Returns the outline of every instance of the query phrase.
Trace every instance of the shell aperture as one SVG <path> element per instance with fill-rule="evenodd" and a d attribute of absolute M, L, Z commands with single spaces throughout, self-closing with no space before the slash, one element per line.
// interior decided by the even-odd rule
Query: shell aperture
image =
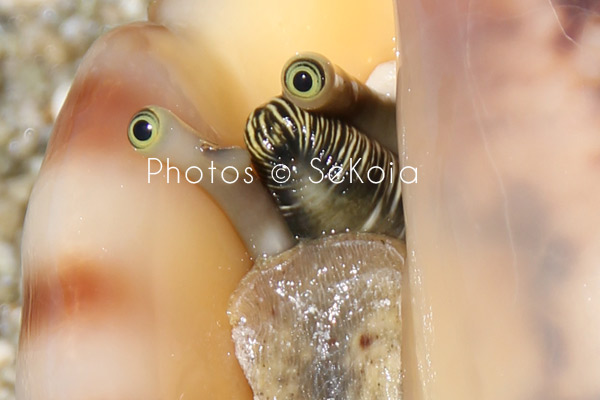
<path fill-rule="evenodd" d="M 302 196 L 294 199 L 297 212 L 303 213 L 312 230 L 307 235 L 299 233 L 298 224 L 284 224 L 280 211 L 286 215 L 280 202 L 276 208 L 266 189 L 259 184 L 219 185 L 201 184 L 228 215 L 254 257 L 256 265 L 242 281 L 230 299 L 229 315 L 237 357 L 257 399 L 285 398 L 380 399 L 399 399 L 401 392 L 401 275 L 405 254 L 403 242 L 377 233 L 399 236 L 403 227 L 399 172 L 391 167 L 387 178 L 382 167 L 394 165 L 395 155 L 344 121 L 303 110 L 279 97 L 250 116 L 249 123 L 256 121 L 260 127 L 254 133 L 276 133 L 271 142 L 256 138 L 282 162 L 300 162 L 293 167 L 296 173 L 311 164 L 307 157 L 327 155 L 325 174 L 329 174 L 333 167 L 352 166 L 361 178 L 382 179 L 377 183 L 336 184 L 333 177 L 319 184 L 299 178 L 306 183 Z M 248 155 L 240 148 L 220 148 L 215 144 L 201 140 L 200 135 L 167 110 L 152 106 L 135 115 L 130 124 L 129 140 L 143 155 L 173 160 L 174 164 L 185 168 L 195 164 L 205 166 L 216 161 L 221 171 L 228 162 L 236 162 L 240 168 L 250 164 Z M 319 238 L 294 245 L 292 233 L 297 236 Z M 357 232 L 322 237 L 321 232 L 332 230 Z M 263 183 L 267 182 L 255 160 L 255 168 Z M 314 209 L 312 201 L 320 199 L 323 210 Z M 374 166 L 379 175 L 364 175 Z M 264 210 L 248 209 L 249 203 Z M 272 246 L 281 236 L 285 239 L 278 245 Z"/>
<path fill-rule="evenodd" d="M 384 179 L 377 184 L 351 181 L 351 168 L 356 167 L 357 177 L 374 167 L 382 169 L 397 160 L 393 153 L 345 121 L 304 109 L 284 98 L 275 98 L 249 116 L 246 131 L 246 142 L 257 174 L 271 192 L 294 235 L 314 240 L 303 240 L 297 246 L 274 257 L 258 260 L 231 297 L 229 312 L 237 356 L 257 400 L 270 399 L 315 399 L 364 400 L 368 399 L 397 400 L 402 398 L 401 341 L 401 274 L 405 259 L 405 243 L 396 239 L 404 232 L 399 175 L 390 171 L 393 179 L 388 182 Z M 285 80 L 292 85 L 305 85 L 304 75 L 310 75 L 305 64 L 300 63 Z M 308 172 L 315 159 L 324 160 L 319 173 L 330 176 L 328 180 L 317 179 Z M 286 180 L 272 172 L 284 166 L 289 173 Z M 340 173 L 331 174 L 337 167 L 347 182 L 339 182 Z M 355 231 L 329 236 L 322 235 L 345 230 Z"/>
<path fill-rule="evenodd" d="M 253 185 L 203 185 L 228 215 L 248 246 L 265 246 L 283 235 L 284 243 L 261 253 L 249 248 L 255 259 L 255 266 L 240 284 L 230 300 L 229 314 L 238 359 L 257 399 L 282 398 L 399 399 L 401 386 L 401 371 L 400 346 L 401 340 L 400 283 L 401 269 L 404 264 L 404 246 L 402 242 L 382 235 L 361 233 L 342 234 L 301 243 L 293 247 L 294 242 L 266 190 L 257 183 Z M 201 165 L 219 158 L 222 167 L 228 152 L 244 151 L 236 148 L 220 149 L 214 144 L 202 144 L 198 134 L 167 110 L 152 106 L 135 115 L 130 125 L 129 137 L 133 146 L 146 156 L 173 159 L 175 164 L 184 167 L 194 162 Z M 140 145 L 135 134 L 136 125 L 154 123 L 150 146 Z M 246 205 L 250 196 L 250 203 L 268 208 L 268 213 L 251 210 L 235 201 L 242 199 Z M 156 120 L 144 118 L 149 112 Z"/>
<path fill-rule="evenodd" d="M 294 234 L 304 238 L 316 238 L 325 233 L 352 231 L 375 232 L 399 238 L 403 230 L 400 167 L 394 154 L 381 145 L 342 120 L 303 110 L 283 98 L 274 98 L 270 102 L 254 111 L 248 119 L 245 138 L 256 172 L 275 198 L 283 215 Z M 285 168 L 289 173 L 286 179 L 278 179 L 273 172 L 279 168 Z"/>

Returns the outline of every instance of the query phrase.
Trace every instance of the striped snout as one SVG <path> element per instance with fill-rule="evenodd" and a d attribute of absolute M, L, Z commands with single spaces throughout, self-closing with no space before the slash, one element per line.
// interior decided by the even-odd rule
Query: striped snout
<path fill-rule="evenodd" d="M 395 155 L 381 145 L 342 120 L 303 110 L 284 99 L 278 97 L 253 112 L 248 119 L 245 138 L 256 173 L 274 197 L 292 232 L 301 238 L 314 238 L 334 232 L 357 231 L 379 233 L 397 237 L 403 233 L 404 224 L 401 197 L 400 165 Z"/>

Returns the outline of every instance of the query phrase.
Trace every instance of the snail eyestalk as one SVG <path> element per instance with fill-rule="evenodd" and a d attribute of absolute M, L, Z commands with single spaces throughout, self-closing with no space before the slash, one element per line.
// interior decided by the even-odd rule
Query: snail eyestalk
<path fill-rule="evenodd" d="M 248 251 L 253 258 L 278 254 L 294 246 L 296 242 L 270 196 L 254 176 L 249 179 L 236 179 L 234 169 L 238 174 L 250 171 L 250 160 L 247 152 L 239 147 L 220 148 L 215 144 L 201 139 L 195 130 L 166 109 L 156 106 L 150 106 L 137 113 L 133 118 L 128 129 L 128 138 L 135 149 L 149 158 L 154 157 L 163 161 L 167 160 L 178 168 L 186 171 L 186 176 L 191 181 L 197 182 L 208 192 L 227 215 L 246 245 Z M 216 171 L 214 179 L 203 177 L 201 171 Z"/>
<path fill-rule="evenodd" d="M 332 63 L 325 57 L 316 53 L 307 52 L 298 54 L 287 61 L 282 71 L 282 89 L 283 97 L 304 110 L 322 113 L 330 116 L 341 117 L 394 153 L 398 154 L 396 130 L 396 105 L 394 100 L 376 92 Z"/>

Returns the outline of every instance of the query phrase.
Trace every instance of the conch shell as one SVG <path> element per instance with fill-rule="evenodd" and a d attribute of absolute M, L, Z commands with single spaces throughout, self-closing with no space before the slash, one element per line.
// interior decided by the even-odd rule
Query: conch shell
<path fill-rule="evenodd" d="M 228 297 L 252 264 L 241 241 L 220 208 L 200 189 L 186 183 L 177 184 L 175 172 L 147 183 L 147 161 L 128 145 L 125 132 L 131 117 L 149 103 L 168 108 L 207 139 L 221 146 L 241 145 L 245 119 L 253 108 L 280 93 L 279 69 L 297 51 L 314 51 L 325 55 L 363 82 L 375 65 L 400 55 L 398 140 L 401 163 L 418 169 L 418 180 L 402 189 L 405 210 L 408 266 L 402 278 L 402 340 L 403 396 L 407 399 L 591 399 L 600 397 L 600 226 L 598 174 L 600 115 L 598 104 L 600 31 L 598 1 L 518 0 L 396 0 L 395 13 L 389 1 L 218 1 L 165 0 L 152 3 L 149 22 L 118 28 L 97 41 L 85 59 L 60 115 L 28 211 L 23 244 L 24 315 L 17 388 L 19 399 L 250 399 L 252 395 L 234 354 L 226 312 Z M 394 42 L 394 14 L 401 44 Z"/>
<path fill-rule="evenodd" d="M 17 393 L 19 400 L 38 399 L 250 399 L 252 395 L 236 359 L 226 312 L 229 296 L 251 265 L 248 254 L 230 222 L 209 196 L 200 189 L 183 181 L 178 184 L 175 172 L 148 181 L 147 161 L 128 144 L 126 132 L 131 117 L 148 103 L 168 108 L 210 141 L 222 145 L 242 145 L 245 119 L 253 107 L 279 92 L 279 71 L 284 61 L 297 51 L 320 50 L 343 62 L 350 71 L 364 79 L 375 64 L 395 58 L 392 5 L 387 2 L 333 1 L 278 2 L 271 0 L 255 2 L 173 1 L 154 2 L 149 9 L 150 22 L 119 27 L 100 38 L 86 55 L 56 123 L 42 169 L 30 201 L 23 240 L 23 271 L 24 307 L 18 366 Z M 339 46 L 340 41 L 354 41 L 352 47 Z"/>

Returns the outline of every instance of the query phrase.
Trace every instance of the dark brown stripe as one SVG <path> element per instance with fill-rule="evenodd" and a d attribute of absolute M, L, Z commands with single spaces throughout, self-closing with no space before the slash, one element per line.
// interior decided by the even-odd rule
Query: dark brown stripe
<path fill-rule="evenodd" d="M 135 296 L 135 290 L 139 291 L 119 273 L 111 273 L 100 265 L 95 265 L 87 261 L 69 259 L 61 262 L 55 274 L 53 269 L 40 265 L 25 267 L 31 272 L 24 275 L 23 290 L 23 317 L 21 333 L 21 341 L 24 343 L 37 336 L 66 322 L 73 322 L 79 320 L 90 320 L 109 315 L 121 314 L 138 311 L 143 302 Z M 116 270 L 111 266 L 111 272 Z"/>

